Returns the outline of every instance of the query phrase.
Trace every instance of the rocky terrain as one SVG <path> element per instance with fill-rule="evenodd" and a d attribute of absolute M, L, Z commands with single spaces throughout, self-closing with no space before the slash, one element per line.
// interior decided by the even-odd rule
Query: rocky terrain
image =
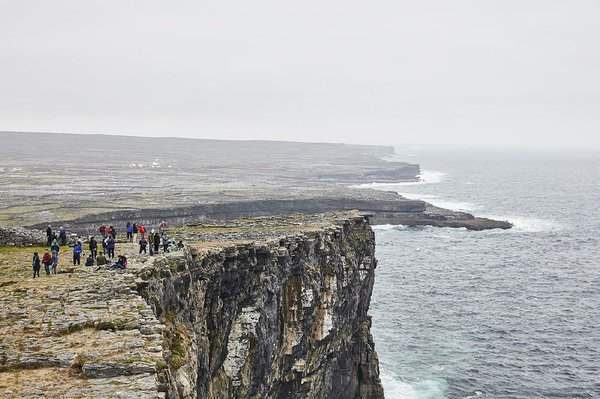
<path fill-rule="evenodd" d="M 154 226 L 163 219 L 175 224 L 221 218 L 230 219 L 248 216 L 277 215 L 299 212 L 312 213 L 354 209 L 373 213 L 373 223 L 407 224 L 412 226 L 428 225 L 474 229 L 511 228 L 511 223 L 476 218 L 468 214 L 435 208 L 422 201 L 405 199 L 396 193 L 349 188 L 356 183 L 417 181 L 420 170 L 418 165 L 403 162 L 391 162 L 384 159 L 394 153 L 393 147 L 334 144 L 255 141 L 232 141 L 85 135 L 0 132 L 0 218 L 0 225 L 15 225 L 44 229 L 47 224 L 64 225 L 73 230 L 92 232 L 103 222 L 121 226 L 128 220 L 136 220 Z"/>
<path fill-rule="evenodd" d="M 135 254 L 135 245 L 120 243 L 116 251 L 130 255 L 130 265 L 125 273 L 68 265 L 68 254 L 63 254 L 59 274 L 31 279 L 31 254 L 36 248 L 0 247 L 0 398 L 383 398 L 376 353 L 370 333 L 369 306 L 376 264 L 374 256 L 374 236 L 365 215 L 354 212 L 329 214 L 252 218 L 182 227 L 168 234 L 185 240 L 186 250 L 152 257 Z"/>
<path fill-rule="evenodd" d="M 46 233 L 40 230 L 28 229 L 20 227 L 0 227 L 0 245 L 24 246 L 45 245 L 47 241 Z"/>

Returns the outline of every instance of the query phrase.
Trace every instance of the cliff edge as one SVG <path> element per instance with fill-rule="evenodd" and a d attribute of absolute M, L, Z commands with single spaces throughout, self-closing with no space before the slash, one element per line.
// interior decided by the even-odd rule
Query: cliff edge
<path fill-rule="evenodd" d="M 129 256 L 130 266 L 125 273 L 76 266 L 59 267 L 59 274 L 32 280 L 28 269 L 32 248 L 2 247 L 0 282 L 0 381 L 0 393 L 7 398 L 65 397 L 110 398 L 383 398 L 376 353 L 370 332 L 369 304 L 374 280 L 374 236 L 365 215 L 355 212 L 329 214 L 252 218 L 221 225 L 199 225 L 183 227 L 175 233 L 187 243 L 186 250 L 152 257 L 135 254 L 135 244 L 120 244 L 121 251 Z"/>

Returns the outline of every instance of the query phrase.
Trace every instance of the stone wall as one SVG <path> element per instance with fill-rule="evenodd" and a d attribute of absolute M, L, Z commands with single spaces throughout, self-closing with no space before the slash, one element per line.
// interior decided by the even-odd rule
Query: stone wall
<path fill-rule="evenodd" d="M 168 366 L 160 372 L 158 377 L 169 398 L 333 398 L 384 398 L 379 375 L 378 361 L 371 335 L 368 312 L 376 267 L 374 235 L 364 216 L 349 219 L 323 230 L 284 236 L 261 243 L 233 244 L 222 249 L 200 253 L 198 248 L 189 248 L 185 255 L 158 260 L 140 274 L 138 289 L 154 309 L 155 314 L 165 326 L 165 356 Z"/>
<path fill-rule="evenodd" d="M 38 230 L 27 229 L 19 227 L 0 227 L 0 245 L 23 246 L 45 245 L 47 241 L 47 238 L 45 232 Z"/>

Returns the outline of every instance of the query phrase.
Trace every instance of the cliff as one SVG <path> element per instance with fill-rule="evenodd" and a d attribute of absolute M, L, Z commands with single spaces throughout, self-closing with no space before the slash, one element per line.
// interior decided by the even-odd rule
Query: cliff
<path fill-rule="evenodd" d="M 383 390 L 379 380 L 378 362 L 370 332 L 370 319 L 367 314 L 374 280 L 374 236 L 364 216 L 347 214 L 341 219 L 329 219 L 326 226 L 310 227 L 315 221 L 303 221 L 294 225 L 276 224 L 275 235 L 260 242 L 242 242 L 202 254 L 202 248 L 193 247 L 185 257 L 164 259 L 143 272 L 144 282 L 140 284 L 142 294 L 152 306 L 158 318 L 166 324 L 170 349 L 169 366 L 159 376 L 172 398 L 383 398 Z M 236 232 L 219 233 L 218 228 L 212 234 L 222 239 Z M 253 233 L 270 227 L 249 227 Z M 288 231 L 281 237 L 282 225 Z"/>
<path fill-rule="evenodd" d="M 12 247 L 3 250 L 0 280 L 0 335 L 0 392 L 7 398 L 61 397 L 212 398 L 384 398 L 379 378 L 378 362 L 370 332 L 369 304 L 374 278 L 374 236 L 365 216 L 354 212 L 309 216 L 302 215 L 247 219 L 224 225 L 188 226 L 173 234 L 186 240 L 187 250 L 153 257 L 134 254 L 135 244 L 120 244 L 119 250 L 129 255 L 131 263 L 125 274 L 82 267 L 59 267 L 59 274 L 32 281 L 23 263 L 29 264 L 31 249 Z"/>

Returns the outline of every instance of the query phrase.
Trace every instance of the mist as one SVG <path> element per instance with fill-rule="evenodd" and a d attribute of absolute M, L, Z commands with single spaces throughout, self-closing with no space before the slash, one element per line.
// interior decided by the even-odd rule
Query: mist
<path fill-rule="evenodd" d="M 592 1 L 531 0 L 527 1 L 383 1 L 225 2 L 107 1 L 37 1 L 0 1 L 0 109 L 0 130 L 87 133 L 237 139 L 462 146 L 534 149 L 600 149 L 600 2 Z"/>

